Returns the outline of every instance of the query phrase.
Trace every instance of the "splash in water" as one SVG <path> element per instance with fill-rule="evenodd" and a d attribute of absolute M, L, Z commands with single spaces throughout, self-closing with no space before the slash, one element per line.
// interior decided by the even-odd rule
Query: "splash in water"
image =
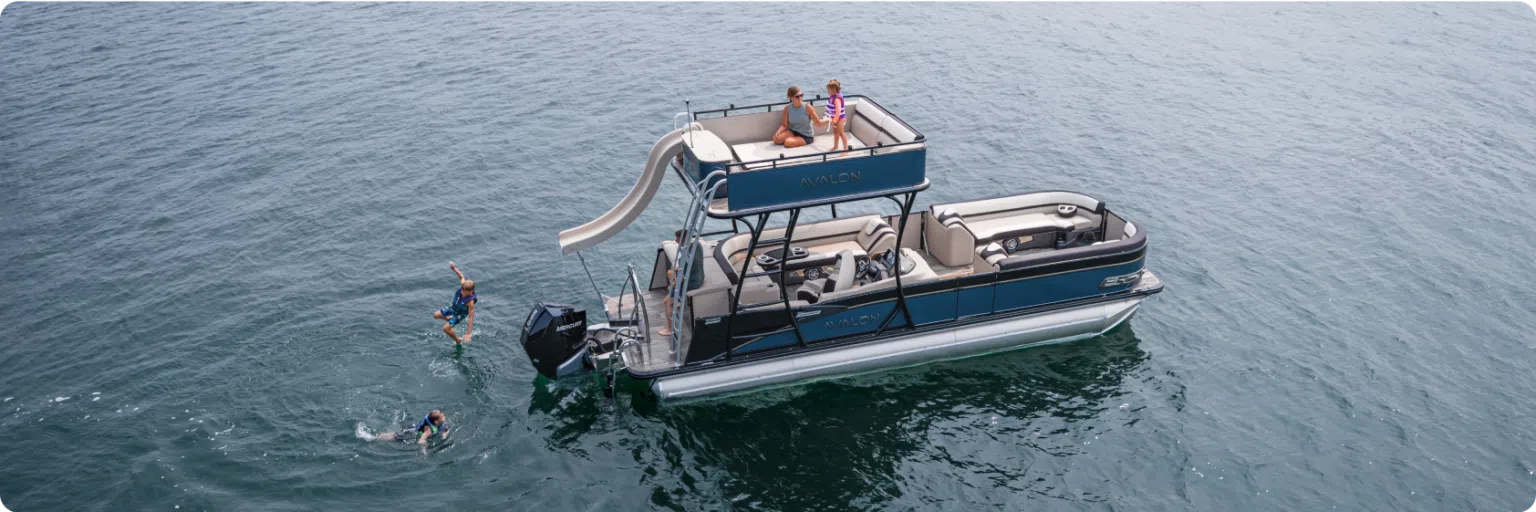
<path fill-rule="evenodd" d="M 376 436 L 368 432 L 365 427 L 361 422 L 356 425 L 355 434 L 358 438 L 369 441 L 375 440 Z"/>

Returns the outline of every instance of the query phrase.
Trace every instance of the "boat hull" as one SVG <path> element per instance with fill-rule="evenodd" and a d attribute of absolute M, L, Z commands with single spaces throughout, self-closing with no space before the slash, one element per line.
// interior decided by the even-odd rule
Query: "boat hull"
<path fill-rule="evenodd" d="M 663 400 L 699 398 L 923 364 L 1027 347 L 1074 341 L 1100 335 L 1112 329 L 1132 316 L 1146 295 L 1137 296 L 1035 314 L 1012 317 L 893 337 L 888 339 L 785 356 L 750 363 L 723 365 L 716 369 L 705 369 L 655 378 L 651 385 L 652 391 Z"/>

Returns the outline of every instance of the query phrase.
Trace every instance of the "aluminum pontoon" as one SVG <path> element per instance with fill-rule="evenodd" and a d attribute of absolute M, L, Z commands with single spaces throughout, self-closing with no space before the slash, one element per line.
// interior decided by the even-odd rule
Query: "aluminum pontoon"
<path fill-rule="evenodd" d="M 649 279 L 642 281 L 631 266 L 617 296 L 599 295 L 606 322 L 589 324 L 581 307 L 540 302 L 526 317 L 521 341 L 537 371 L 551 379 L 591 370 L 647 380 L 653 393 L 664 399 L 699 397 L 1093 337 L 1127 321 L 1145 298 L 1162 290 L 1161 281 L 1145 267 L 1147 234 L 1094 198 L 1074 192 L 1047 191 L 939 205 L 914 212 L 916 194 L 926 189 L 926 137 L 870 98 L 847 96 L 849 150 L 830 151 L 831 137 L 817 137 L 813 145 L 789 149 L 766 140 L 782 120 L 784 103 L 679 113 L 672 130 L 653 145 L 640 180 L 615 208 L 593 221 L 558 235 L 564 255 L 595 246 L 626 228 L 646 208 L 670 169 L 692 193 L 678 241 L 666 240 L 657 247 Z M 889 199 L 899 213 L 838 217 L 839 203 Z M 829 208 L 829 220 L 800 222 L 804 210 Z M 706 232 L 709 221 L 731 228 Z M 783 225 L 769 227 L 775 215 Z"/>

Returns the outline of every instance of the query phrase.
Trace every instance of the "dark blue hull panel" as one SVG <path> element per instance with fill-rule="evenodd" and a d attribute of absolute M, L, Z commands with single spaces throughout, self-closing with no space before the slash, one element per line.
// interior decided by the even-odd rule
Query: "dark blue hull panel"
<path fill-rule="evenodd" d="M 842 158 L 821 162 L 755 170 L 732 170 L 728 178 L 731 191 L 728 201 L 729 210 L 734 211 L 819 200 L 865 193 L 909 188 L 922 183 L 925 178 L 925 149 L 916 149 L 880 155 Z"/>
<path fill-rule="evenodd" d="M 956 318 L 958 294 L 954 291 L 948 291 L 907 298 L 908 308 L 916 325 L 925 325 L 950 321 Z"/>
<path fill-rule="evenodd" d="M 988 284 L 959 289 L 957 292 L 958 296 L 958 302 L 957 317 L 962 318 L 989 314 L 993 313 L 994 295 L 995 285 Z"/>
<path fill-rule="evenodd" d="M 1134 274 L 1144 267 L 1145 259 L 1139 258 L 1130 262 L 1009 281 L 1007 273 L 996 276 L 1001 282 L 982 284 L 907 297 L 907 305 L 916 326 L 940 325 L 944 323 L 1124 292 L 1135 286 L 1134 282 L 1101 288 L 1106 279 Z M 872 300 L 870 296 L 854 296 L 834 302 L 814 305 L 795 312 L 800 333 L 809 344 L 875 332 L 891 315 L 890 326 L 903 328 L 907 323 L 897 310 L 894 296 Z M 786 330 L 767 335 L 737 347 L 734 353 L 745 354 L 798 344 L 795 332 Z"/>
<path fill-rule="evenodd" d="M 1129 289 L 1134 283 L 1105 288 L 1100 287 L 1106 278 L 1131 274 L 1143 268 L 1145 259 L 1138 260 L 1118 265 L 1053 275 L 1001 282 L 996 285 L 993 312 L 1001 312 L 1100 295 L 1120 292 Z"/>

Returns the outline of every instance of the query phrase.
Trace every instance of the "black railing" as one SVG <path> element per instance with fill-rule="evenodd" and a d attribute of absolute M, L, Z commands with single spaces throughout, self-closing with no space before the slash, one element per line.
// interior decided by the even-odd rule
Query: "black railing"
<path fill-rule="evenodd" d="M 770 103 L 740 107 L 732 106 L 722 109 L 695 111 L 693 115 L 693 120 L 698 121 L 702 115 L 711 114 L 720 114 L 714 117 L 728 117 L 735 113 L 756 113 L 754 112 L 741 112 L 746 111 L 761 110 L 765 112 L 771 112 L 776 107 L 790 105 L 789 100 L 784 102 Z M 845 96 L 845 100 L 850 99 L 858 99 L 862 102 L 867 102 L 878 108 L 891 118 L 897 121 L 900 125 L 913 133 L 917 142 L 925 139 L 924 135 L 895 114 L 867 96 L 859 95 Z M 827 100 L 818 95 L 814 100 L 801 100 L 813 105 Z"/>
<path fill-rule="evenodd" d="M 924 144 L 924 140 L 919 139 L 914 141 L 891 144 L 881 144 L 859 148 L 854 148 L 802 155 L 777 157 L 752 161 L 726 164 L 727 175 L 737 172 L 748 172 L 762 169 L 746 169 L 747 165 L 769 164 L 769 169 L 775 169 L 779 167 L 779 163 L 783 161 L 820 158 L 820 163 L 825 163 L 832 155 L 840 155 L 858 152 L 869 152 L 869 156 L 875 156 L 877 151 L 892 148 L 896 148 Z M 802 165 L 810 162 L 800 162 L 787 165 Z"/>

